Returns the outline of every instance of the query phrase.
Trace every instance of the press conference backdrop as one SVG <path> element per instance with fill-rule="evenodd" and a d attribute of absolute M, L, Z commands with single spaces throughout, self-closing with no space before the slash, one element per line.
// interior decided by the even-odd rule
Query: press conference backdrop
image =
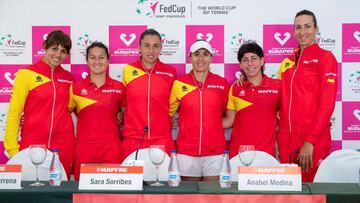
<path fill-rule="evenodd" d="M 333 52 L 339 63 L 339 85 L 335 110 L 331 119 L 332 125 L 332 150 L 345 148 L 360 149 L 360 0 L 291 0 L 206 0 L 107 0 L 103 1 L 93 0 L 82 1 L 64 0 L 55 2 L 47 0 L 0 0 L 0 140 L 3 141 L 9 99 L 16 72 L 19 68 L 36 62 L 44 53 L 42 44 L 48 32 L 59 28 L 70 35 L 73 41 L 71 56 L 65 62 L 64 67 L 73 73 L 77 80 L 88 76 L 85 58 L 86 47 L 93 41 L 101 41 L 109 45 L 110 55 L 109 75 L 116 80 L 121 80 L 123 65 L 138 59 L 138 44 L 140 33 L 147 28 L 153 28 L 159 31 L 163 39 L 163 48 L 161 60 L 175 67 L 179 76 L 183 75 L 191 69 L 188 57 L 190 44 L 200 38 L 209 41 L 214 49 L 212 71 L 224 77 L 231 83 L 240 75 L 236 55 L 239 45 L 249 41 L 257 41 L 265 50 L 266 74 L 272 77 L 277 77 L 277 70 L 282 59 L 290 54 L 296 42 L 293 36 L 293 21 L 295 13 L 303 9 L 311 10 L 316 14 L 320 29 L 316 39 L 321 47 Z M 0 163 L 5 163 L 7 159 L 3 151 L 3 146 L 0 142 Z M 176 137 L 176 127 L 172 136 Z"/>

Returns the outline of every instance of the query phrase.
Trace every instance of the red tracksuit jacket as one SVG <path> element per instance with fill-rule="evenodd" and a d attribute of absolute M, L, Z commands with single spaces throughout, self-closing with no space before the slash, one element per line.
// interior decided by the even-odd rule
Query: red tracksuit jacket
<path fill-rule="evenodd" d="M 279 144 L 280 157 L 282 162 L 289 162 L 289 158 L 292 153 L 299 150 L 306 140 L 314 145 L 314 155 L 320 150 L 329 152 L 331 139 L 330 134 L 330 120 L 335 104 L 337 88 L 337 69 L 338 65 L 334 55 L 330 52 L 320 48 L 316 43 L 304 49 L 301 53 L 299 49 L 295 50 L 293 56 L 285 59 L 281 64 L 279 72 L 279 78 L 282 82 L 282 103 L 280 113 L 280 121 Z"/>
<path fill-rule="evenodd" d="M 171 91 L 170 102 L 170 114 L 173 115 L 179 108 L 179 132 L 177 142 L 177 146 L 178 152 L 184 154 L 192 156 L 206 156 L 222 154 L 225 149 L 226 144 L 223 127 L 222 126 L 222 118 L 223 114 L 226 109 L 228 90 L 228 86 L 227 81 L 223 78 L 210 72 L 209 72 L 201 90 L 197 85 L 195 78 L 192 73 L 190 73 L 175 81 Z"/>

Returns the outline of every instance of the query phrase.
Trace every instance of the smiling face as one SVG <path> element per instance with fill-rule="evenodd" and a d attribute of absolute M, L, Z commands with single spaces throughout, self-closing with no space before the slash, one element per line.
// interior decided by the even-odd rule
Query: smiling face
<path fill-rule="evenodd" d="M 203 48 L 202 48 L 190 54 L 190 61 L 192 64 L 193 70 L 197 72 L 208 72 L 210 68 L 211 60 L 212 62 L 212 57 L 211 53 L 207 50 Z"/>
<path fill-rule="evenodd" d="M 260 58 L 257 54 L 250 52 L 248 52 L 244 54 L 240 61 L 240 67 L 248 78 L 252 77 L 256 77 L 262 74 L 262 72 L 261 70 L 264 63 L 264 58 L 262 57 Z"/>
<path fill-rule="evenodd" d="M 310 15 L 300 15 L 295 18 L 295 22 L 294 23 L 295 29 L 294 33 L 295 37 L 297 40 L 301 49 L 302 49 L 315 43 L 316 35 L 318 31 L 318 27 L 315 27 L 314 18 Z"/>
<path fill-rule="evenodd" d="M 161 39 L 156 35 L 146 35 L 141 40 L 140 47 L 139 47 L 141 54 L 141 59 L 146 68 L 152 68 L 158 59 L 161 51 L 162 50 L 162 46 Z"/>
<path fill-rule="evenodd" d="M 109 63 L 105 49 L 100 47 L 94 47 L 88 50 L 87 63 L 89 67 L 91 76 L 92 75 L 106 75 L 106 71 Z"/>
<path fill-rule="evenodd" d="M 44 62 L 46 63 L 53 69 L 58 66 L 65 60 L 68 55 L 67 51 L 66 50 L 63 46 L 59 45 L 53 45 L 46 49 L 45 50 L 45 54 L 43 58 Z"/>

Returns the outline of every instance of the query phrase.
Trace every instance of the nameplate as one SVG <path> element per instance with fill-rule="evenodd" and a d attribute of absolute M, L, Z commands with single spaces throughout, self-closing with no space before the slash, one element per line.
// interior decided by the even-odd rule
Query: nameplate
<path fill-rule="evenodd" d="M 0 189 L 21 189 L 21 179 L 22 165 L 18 164 L 10 165 L 0 164 Z"/>
<path fill-rule="evenodd" d="M 238 167 L 238 190 L 244 190 L 267 191 L 302 191 L 301 178 L 301 167 L 286 167 L 278 166 L 276 167 Z"/>
<path fill-rule="evenodd" d="M 117 164 L 95 164 L 82 164 L 80 170 L 79 190 L 143 190 L 143 166 L 121 166 Z"/>

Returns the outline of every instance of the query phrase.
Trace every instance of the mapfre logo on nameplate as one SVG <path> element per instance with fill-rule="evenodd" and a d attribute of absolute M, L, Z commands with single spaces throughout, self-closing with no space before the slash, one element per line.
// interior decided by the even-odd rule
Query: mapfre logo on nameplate
<path fill-rule="evenodd" d="M 124 166 L 109 164 L 105 165 L 97 164 L 82 164 L 80 171 L 79 190 L 143 190 L 143 166 Z"/>
<path fill-rule="evenodd" d="M 301 183 L 301 167 L 285 167 L 278 167 L 238 167 L 238 190 L 248 190 L 271 191 L 301 191 L 302 188 Z"/>
<path fill-rule="evenodd" d="M 22 167 L 20 164 L 16 165 L 8 165 L 0 164 L 0 189 L 21 189 L 21 177 Z"/>

